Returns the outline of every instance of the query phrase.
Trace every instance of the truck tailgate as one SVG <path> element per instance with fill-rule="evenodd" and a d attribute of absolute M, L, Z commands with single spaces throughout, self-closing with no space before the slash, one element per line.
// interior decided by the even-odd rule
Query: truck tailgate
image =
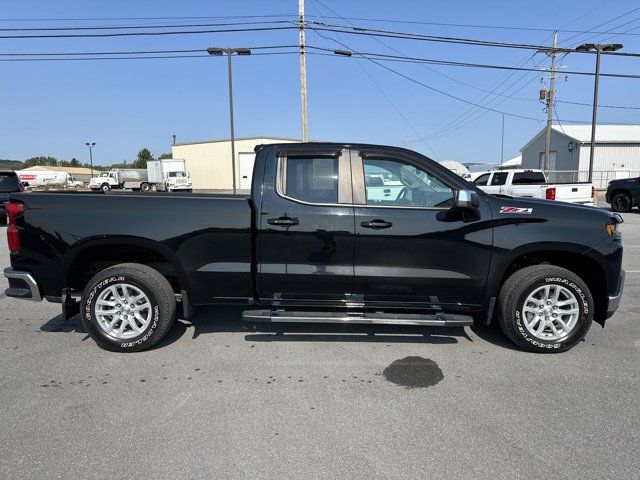
<path fill-rule="evenodd" d="M 549 187 L 556 187 L 556 200 L 572 203 L 587 204 L 593 203 L 592 190 L 592 184 L 588 183 L 573 183 L 569 184 L 561 184 L 549 185 Z"/>

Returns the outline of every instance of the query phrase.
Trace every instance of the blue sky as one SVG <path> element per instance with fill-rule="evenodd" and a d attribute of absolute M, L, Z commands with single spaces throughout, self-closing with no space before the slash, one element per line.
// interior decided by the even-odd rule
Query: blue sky
<path fill-rule="evenodd" d="M 0 130 L 0 157 L 21 160 L 38 155 L 50 155 L 63 159 L 89 160 L 84 141 L 95 141 L 94 159 L 99 165 L 133 159 L 140 148 L 148 147 L 155 155 L 170 150 L 171 134 L 181 142 L 228 137 L 228 111 L 226 59 L 207 57 L 202 58 L 104 61 L 36 62 L 0 62 L 0 97 L 3 121 Z M 501 114 L 469 109 L 468 105 L 411 82 L 364 59 L 308 55 L 309 126 L 311 139 L 399 145 L 408 139 L 412 148 L 440 160 L 494 162 L 500 159 Z M 551 6 L 531 1 L 353 1 L 321 0 L 344 17 L 535 28 L 560 28 L 559 44 L 573 47 L 583 40 L 624 43 L 626 52 L 640 52 L 640 9 L 597 30 L 636 33 L 622 36 L 585 34 L 575 37 L 564 30 L 587 30 L 640 6 L 639 1 L 617 0 L 557 1 Z M 93 0 L 3 0 L 0 28 L 218 22 L 223 20 L 184 20 L 18 21 L 14 19 L 220 16 L 296 14 L 297 0 L 181 0 Z M 505 159 L 511 158 L 544 125 L 545 113 L 537 101 L 541 75 L 518 73 L 507 79 L 506 71 L 398 63 L 385 64 L 423 83 L 469 101 L 479 102 L 515 114 L 538 118 L 540 122 L 506 116 Z M 300 137 L 300 113 L 297 55 L 234 57 L 235 135 Z M 296 30 L 145 37 L 61 39 L 0 39 L 0 53 L 185 49 L 215 46 L 254 46 L 296 44 Z M 528 51 L 382 38 L 389 47 L 410 56 L 502 65 L 549 66 L 548 57 Z M 392 30 L 530 44 L 551 44 L 550 31 L 364 22 L 353 20 L 355 24 Z M 599 104 L 640 106 L 640 80 L 602 78 Z M 572 76 L 558 79 L 558 100 L 591 103 L 593 78 Z M 389 48 L 370 37 L 323 32 L 357 51 L 394 54 Z M 601 109 L 598 118 L 603 123 L 640 123 L 640 110 Z M 639 73 L 640 58 L 603 58 L 602 72 Z M 561 103 L 557 104 L 559 118 L 590 122 L 591 108 Z M 560 61 L 569 70 L 594 71 L 594 56 L 573 54 Z M 333 48 L 343 48 L 331 39 L 307 31 L 307 44 Z M 332 15 L 318 0 L 306 0 L 307 15 Z M 497 93 L 515 98 L 485 95 L 502 81 Z M 582 18 L 577 17 L 599 5 L 603 5 Z"/>

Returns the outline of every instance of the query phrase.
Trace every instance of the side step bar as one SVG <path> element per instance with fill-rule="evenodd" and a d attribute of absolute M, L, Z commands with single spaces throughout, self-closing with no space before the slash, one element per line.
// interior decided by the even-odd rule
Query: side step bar
<path fill-rule="evenodd" d="M 331 323 L 401 325 L 410 325 L 456 327 L 473 325 L 473 317 L 464 315 L 439 313 L 431 314 L 389 313 L 379 312 L 320 312 L 277 310 L 245 310 L 242 315 L 243 321 L 250 322 L 293 323 Z"/>

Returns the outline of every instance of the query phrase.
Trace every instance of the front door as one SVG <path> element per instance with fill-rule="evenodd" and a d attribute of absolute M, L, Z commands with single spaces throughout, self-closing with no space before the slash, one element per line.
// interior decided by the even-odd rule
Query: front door
<path fill-rule="evenodd" d="M 453 205 L 454 189 L 462 187 L 434 170 L 416 154 L 388 154 L 384 150 L 352 152 L 352 169 L 356 237 L 355 254 L 355 295 L 363 295 L 363 300 L 368 306 L 392 304 L 399 307 L 452 306 L 467 306 L 479 303 L 486 280 L 491 258 L 492 233 L 489 208 L 482 199 L 479 214 L 473 217 L 458 215 L 446 215 Z"/>
<path fill-rule="evenodd" d="M 259 218 L 258 273 L 257 293 L 261 301 L 277 305 L 324 304 L 335 305 L 336 301 L 344 300 L 352 293 L 354 276 L 353 267 L 355 237 L 349 159 L 349 151 L 335 151 L 280 156 L 276 162 L 268 162 L 265 173 L 263 197 Z"/>

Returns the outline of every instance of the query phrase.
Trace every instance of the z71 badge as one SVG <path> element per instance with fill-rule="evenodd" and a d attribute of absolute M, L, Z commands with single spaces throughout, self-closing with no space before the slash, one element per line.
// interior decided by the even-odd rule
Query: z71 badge
<path fill-rule="evenodd" d="M 509 214 L 532 214 L 533 210 L 533 208 L 516 207 L 508 206 L 501 206 L 500 211 L 500 213 Z"/>

